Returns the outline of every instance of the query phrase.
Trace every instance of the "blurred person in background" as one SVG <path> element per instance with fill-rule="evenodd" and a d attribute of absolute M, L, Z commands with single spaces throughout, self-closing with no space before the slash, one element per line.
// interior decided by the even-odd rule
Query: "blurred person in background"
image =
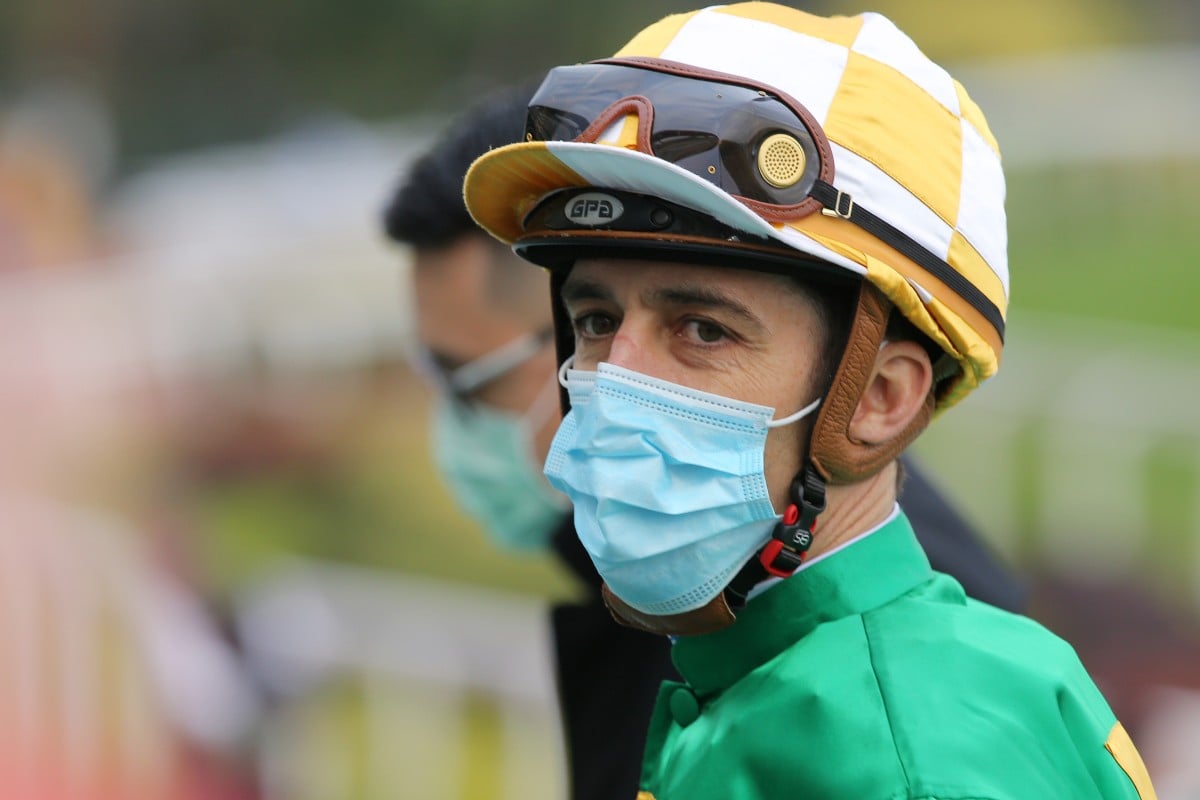
<path fill-rule="evenodd" d="M 0 282 L 0 478 L 0 636 L 6 654 L 0 665 L 0 797 L 24 800 L 70 800 L 256 797 L 246 752 L 258 702 L 237 658 L 208 612 L 204 598 L 162 561 L 156 532 L 145 529 L 128 503 L 124 483 L 152 443 L 157 408 L 135 355 L 139 349 L 136 311 L 119 304 L 102 276 L 72 273 L 6 274 Z"/>
<path fill-rule="evenodd" d="M 1154 798 L 1139 754 L 1070 646 L 1031 620 L 969 598 L 954 577 L 933 571 L 900 498 L 900 455 L 928 424 L 999 370 L 1008 298 L 1005 186 L 998 146 L 967 91 L 879 13 L 826 19 L 773 3 L 748 2 L 669 16 L 638 32 L 614 57 L 552 69 L 532 98 L 524 139 L 486 153 L 470 166 L 464 186 L 465 204 L 479 225 L 527 260 L 551 271 L 557 356 L 567 413 L 551 445 L 544 474 L 573 501 L 576 531 L 604 581 L 603 600 L 622 623 L 668 637 L 683 681 L 665 685 L 653 710 L 638 795 L 646 800 L 812 796 L 870 798 Z"/>
<path fill-rule="evenodd" d="M 100 103 L 89 94 L 68 84 L 51 84 L 28 90 L 0 109 L 0 271 L 41 269 L 79 262 L 95 257 L 102 247 L 98 239 L 93 199 L 111 161 L 111 125 Z"/>
<path fill-rule="evenodd" d="M 470 163 L 489 150 L 522 139 L 532 85 L 496 91 L 448 126 L 427 153 L 415 162 L 395 191 L 384 217 L 389 238 L 414 249 L 412 281 L 419 355 L 416 365 L 437 391 L 432 442 L 437 465 L 454 498 L 498 547 L 523 553 L 551 549 L 584 588 L 583 600 L 551 608 L 558 693 L 564 722 L 572 797 L 576 800 L 629 797 L 636 795 L 647 722 L 662 680 L 677 679 L 667 639 L 616 624 L 601 599 L 599 575 L 577 537 L 567 500 L 549 487 L 541 468 L 560 420 L 548 278 L 481 231 L 470 217 L 463 202 L 462 181 Z M 1024 604 L 1024 587 L 993 557 L 961 514 L 932 486 L 921 468 L 906 458 L 904 505 L 934 566 L 957 577 L 972 596 L 1012 611 Z"/>
<path fill-rule="evenodd" d="M 39 127 L 47 117 L 17 111 L 0 115 L 0 442 L 0 648 L 0 796 L 8 800 L 248 800 L 258 795 L 246 751 L 258 700 L 199 593 L 161 560 L 160 543 L 127 501 L 125 481 L 146 465 L 141 460 L 154 449 L 162 420 L 138 301 L 122 292 L 121 275 L 88 263 L 100 253 L 86 172 L 58 130 Z"/>

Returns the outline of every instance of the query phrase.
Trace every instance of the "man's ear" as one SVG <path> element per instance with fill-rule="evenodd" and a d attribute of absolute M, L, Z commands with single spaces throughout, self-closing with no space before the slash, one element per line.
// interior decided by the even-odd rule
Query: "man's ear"
<path fill-rule="evenodd" d="M 919 344 L 911 341 L 885 342 L 877 354 L 873 370 L 850 423 L 848 433 L 851 441 L 858 443 L 877 444 L 889 441 L 902 434 L 920 414 L 928 415 L 933 372 L 929 356 Z"/>

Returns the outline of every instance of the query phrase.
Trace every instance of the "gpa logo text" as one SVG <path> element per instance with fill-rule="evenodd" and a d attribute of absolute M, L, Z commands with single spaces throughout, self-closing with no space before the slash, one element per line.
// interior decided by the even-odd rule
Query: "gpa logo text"
<path fill-rule="evenodd" d="M 606 194 L 589 192 L 577 196 L 568 201 L 566 208 L 566 216 L 572 222 L 580 225 L 591 226 L 598 226 L 611 223 L 620 217 L 623 213 L 623 206 L 617 198 Z"/>

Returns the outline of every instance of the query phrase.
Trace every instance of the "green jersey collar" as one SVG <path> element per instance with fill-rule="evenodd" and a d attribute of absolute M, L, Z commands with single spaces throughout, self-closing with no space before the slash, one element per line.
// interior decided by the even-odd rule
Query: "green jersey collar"
<path fill-rule="evenodd" d="M 878 529 L 822 557 L 753 599 L 738 615 L 735 625 L 714 633 L 680 638 L 673 647 L 673 660 L 680 673 L 700 695 L 726 689 L 756 667 L 772 659 L 822 623 L 865 612 L 889 602 L 931 579 L 934 574 L 904 512 L 897 512 Z"/>

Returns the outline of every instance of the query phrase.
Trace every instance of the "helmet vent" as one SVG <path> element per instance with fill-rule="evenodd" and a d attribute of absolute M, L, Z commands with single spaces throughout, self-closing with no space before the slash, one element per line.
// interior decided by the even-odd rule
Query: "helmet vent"
<path fill-rule="evenodd" d="M 764 139 L 758 150 L 757 163 L 760 174 L 767 183 L 776 188 L 787 188 L 797 183 L 804 175 L 806 164 L 806 157 L 801 144 L 797 139 L 786 133 L 774 133 Z"/>

